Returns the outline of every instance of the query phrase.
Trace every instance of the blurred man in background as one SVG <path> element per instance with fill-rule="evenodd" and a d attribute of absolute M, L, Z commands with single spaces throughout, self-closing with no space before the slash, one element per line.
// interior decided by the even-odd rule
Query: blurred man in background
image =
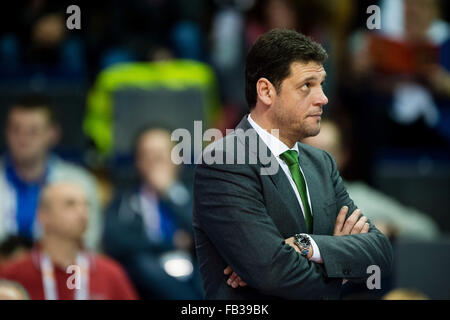
<path fill-rule="evenodd" d="M 142 130 L 138 135 L 135 149 L 136 165 L 139 176 L 139 182 L 130 189 L 123 192 L 119 192 L 106 214 L 104 246 L 106 252 L 123 263 L 128 272 L 144 298 L 173 299 L 196 299 L 201 298 L 201 289 L 192 258 L 191 205 L 191 195 L 185 187 L 178 181 L 178 167 L 171 161 L 171 152 L 173 145 L 169 131 L 161 128 L 151 127 Z"/>
<path fill-rule="evenodd" d="M 390 237 L 399 236 L 404 236 L 413 238 L 432 239 L 439 235 L 439 230 L 435 222 L 427 215 L 417 210 L 403 205 L 399 202 L 392 198 L 371 187 L 362 181 L 344 181 L 345 185 L 348 192 L 351 197 L 374 223 L 378 229 Z M 351 155 L 347 142 L 343 140 L 342 134 L 337 124 L 329 120 L 321 122 L 321 131 L 319 135 L 304 139 L 303 142 L 331 153 L 335 157 L 339 170 L 343 171 L 350 159 Z"/>
<path fill-rule="evenodd" d="M 86 53 L 83 41 L 78 37 L 79 33 L 69 32 L 66 26 L 66 5 L 60 1 L 30 1 L 18 7 L 14 6 L 6 15 L 15 16 L 12 22 L 9 17 L 2 17 L 8 22 L 3 35 L 0 31 L 0 79 L 26 79 L 36 73 L 49 78 L 63 78 L 68 77 L 81 79 L 86 73 Z"/>
<path fill-rule="evenodd" d="M 123 269 L 114 261 L 108 258 L 91 253 L 83 249 L 82 238 L 88 224 L 88 203 L 86 194 L 82 187 L 70 182 L 58 182 L 47 185 L 40 196 L 38 212 L 39 221 L 43 231 L 41 242 L 35 246 L 32 252 L 19 259 L 6 264 L 0 269 L 0 277 L 20 283 L 28 292 L 31 299 L 62 300 L 75 300 L 137 299 L 137 296 Z M 76 266 L 75 271 L 69 266 Z"/>
<path fill-rule="evenodd" d="M 98 249 L 101 230 L 101 221 L 95 180 L 86 170 L 62 160 L 50 151 L 57 144 L 59 136 L 59 130 L 52 111 L 46 98 L 35 95 L 30 95 L 13 104 L 8 113 L 5 134 L 8 149 L 5 155 L 0 158 L 0 243 L 10 235 L 18 235 L 31 239 L 39 238 L 39 225 L 35 219 L 38 200 L 41 189 L 49 182 L 60 180 L 69 180 L 77 182 L 82 186 L 89 196 L 89 225 L 85 237 L 85 244 L 92 249 Z"/>

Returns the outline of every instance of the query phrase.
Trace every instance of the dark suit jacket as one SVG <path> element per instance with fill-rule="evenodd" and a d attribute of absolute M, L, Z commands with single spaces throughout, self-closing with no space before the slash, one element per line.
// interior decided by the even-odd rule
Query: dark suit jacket
<path fill-rule="evenodd" d="M 127 262 L 132 257 L 138 254 L 145 254 L 157 256 L 165 252 L 175 249 L 171 240 L 162 241 L 158 243 L 150 241 L 146 233 L 139 198 L 139 187 L 137 186 L 120 192 L 114 197 L 105 214 L 105 225 L 103 235 L 103 244 L 105 252 L 121 262 Z M 192 223 L 190 216 L 191 204 L 187 203 L 183 205 L 174 204 L 169 198 L 158 198 L 159 205 L 165 208 L 175 223 L 177 228 L 190 232 Z"/>
<path fill-rule="evenodd" d="M 298 299 L 338 299 L 343 278 L 364 280 L 367 276 L 367 266 L 379 265 L 382 277 L 390 272 L 392 260 L 392 250 L 389 240 L 371 224 L 368 234 L 349 235 L 337 237 L 333 236 L 334 225 L 339 209 L 345 205 L 349 207 L 349 215 L 357 208 L 346 192 L 333 157 L 327 152 L 299 143 L 299 160 L 309 188 L 314 221 L 312 237 L 318 245 L 324 264 L 319 264 L 309 261 L 283 241 L 297 233 L 307 233 L 302 212 L 294 192 L 283 170 L 280 167 L 277 174 L 261 176 L 260 172 L 268 167 L 258 160 L 256 164 L 200 164 L 196 166 L 194 188 L 194 210 L 193 221 L 196 249 L 207 299 L 271 299 L 275 298 Z M 236 150 L 237 146 L 249 153 L 254 152 L 243 133 L 236 131 L 205 148 L 203 155 L 227 158 L 237 158 Z M 234 289 L 226 284 L 227 276 L 222 272 L 228 264 L 249 286 Z M 253 130 L 246 115 L 235 129 Z M 258 136 L 258 149 L 264 144 Z M 277 160 L 268 151 L 273 160 Z"/>

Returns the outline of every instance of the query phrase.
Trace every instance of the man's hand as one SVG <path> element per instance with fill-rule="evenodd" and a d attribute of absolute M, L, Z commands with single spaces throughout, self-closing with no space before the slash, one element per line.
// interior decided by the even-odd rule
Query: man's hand
<path fill-rule="evenodd" d="M 345 220 L 346 216 L 348 212 L 348 206 L 343 206 L 340 211 L 337 217 L 334 230 L 334 236 L 339 236 L 353 234 L 363 234 L 368 232 L 370 227 L 365 216 L 361 217 L 361 210 L 357 209 L 349 216 L 347 220 Z"/>
<path fill-rule="evenodd" d="M 243 287 L 247 285 L 247 283 L 243 281 L 242 280 L 232 269 L 230 266 L 228 266 L 224 269 L 224 273 L 225 275 L 229 275 L 231 274 L 228 279 L 227 282 L 228 285 L 234 288 L 236 288 L 240 286 Z"/>
<path fill-rule="evenodd" d="M 348 212 L 348 206 L 343 206 L 340 211 L 337 217 L 334 230 L 334 236 L 339 236 L 353 234 L 363 234 L 369 231 L 370 226 L 367 222 L 367 218 L 365 216 L 361 217 L 361 210 L 357 209 L 351 214 L 347 220 L 344 220 Z M 349 281 L 347 279 L 343 279 L 342 286 Z"/>

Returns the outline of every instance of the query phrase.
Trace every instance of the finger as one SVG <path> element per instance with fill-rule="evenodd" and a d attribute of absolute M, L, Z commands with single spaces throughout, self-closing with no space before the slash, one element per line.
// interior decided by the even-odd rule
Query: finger
<path fill-rule="evenodd" d="M 239 283 L 239 286 L 243 287 L 248 285 L 247 284 L 247 283 L 241 280 Z"/>
<path fill-rule="evenodd" d="M 234 281 L 233 281 L 231 285 L 233 288 L 237 288 L 238 287 L 240 282 L 242 281 L 240 277 L 238 276 L 237 276 Z"/>
<path fill-rule="evenodd" d="M 365 223 L 365 224 L 360 233 L 363 234 L 369 232 L 370 227 L 369 223 Z"/>
<path fill-rule="evenodd" d="M 342 233 L 345 234 L 350 234 L 350 233 L 354 226 L 357 222 L 358 221 L 361 214 L 361 210 L 360 209 L 356 209 L 350 216 L 346 221 L 342 230 Z"/>
<path fill-rule="evenodd" d="M 337 234 L 341 232 L 345 219 L 346 216 L 348 212 L 348 208 L 347 206 L 343 206 L 340 211 L 336 219 L 334 234 Z"/>
<path fill-rule="evenodd" d="M 228 285 L 231 285 L 234 281 L 235 279 L 238 275 L 234 272 L 233 272 L 231 276 L 229 278 L 227 282 Z"/>
<path fill-rule="evenodd" d="M 239 286 L 242 287 L 247 286 L 247 283 L 245 282 L 238 276 L 234 282 L 232 283 L 237 285 L 235 286 L 232 287 L 234 288 Z"/>
<path fill-rule="evenodd" d="M 232 272 L 232 268 L 229 266 L 227 266 L 224 270 L 224 274 L 227 275 L 231 273 Z"/>
<path fill-rule="evenodd" d="M 350 234 L 360 234 L 361 231 L 365 224 L 367 220 L 367 217 L 363 216 L 358 221 L 354 226 Z"/>

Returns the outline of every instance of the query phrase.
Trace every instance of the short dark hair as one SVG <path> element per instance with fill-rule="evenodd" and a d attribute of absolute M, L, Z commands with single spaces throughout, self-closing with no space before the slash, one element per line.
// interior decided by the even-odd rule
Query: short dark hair
<path fill-rule="evenodd" d="M 8 111 L 8 117 L 13 110 L 17 109 L 34 111 L 37 110 L 41 110 L 47 113 L 50 123 L 57 123 L 56 115 L 55 111 L 52 106 L 50 100 L 47 96 L 40 94 L 28 94 L 19 98 L 13 103 L 11 105 Z"/>
<path fill-rule="evenodd" d="M 246 85 L 245 90 L 247 103 L 250 109 L 253 109 L 257 102 L 256 84 L 259 79 L 263 77 L 267 78 L 274 86 L 277 92 L 280 88 L 282 81 L 290 75 L 290 67 L 293 62 L 303 62 L 307 63 L 312 61 L 322 64 L 328 57 L 326 52 L 322 46 L 308 37 L 300 33 L 293 30 L 283 29 L 273 29 L 258 38 L 249 52 L 246 59 L 246 64 L 245 77 Z"/>

